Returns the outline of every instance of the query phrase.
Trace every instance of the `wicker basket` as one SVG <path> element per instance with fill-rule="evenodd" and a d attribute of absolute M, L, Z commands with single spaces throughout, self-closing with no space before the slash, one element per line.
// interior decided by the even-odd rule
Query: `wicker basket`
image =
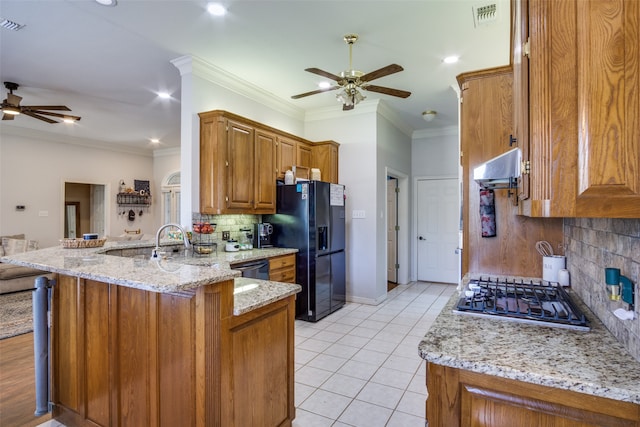
<path fill-rule="evenodd" d="M 92 239 L 88 240 L 80 239 L 67 239 L 61 240 L 62 247 L 65 248 L 75 249 L 84 248 L 91 248 L 102 247 L 105 243 L 107 239 L 103 238 L 101 239 Z"/>

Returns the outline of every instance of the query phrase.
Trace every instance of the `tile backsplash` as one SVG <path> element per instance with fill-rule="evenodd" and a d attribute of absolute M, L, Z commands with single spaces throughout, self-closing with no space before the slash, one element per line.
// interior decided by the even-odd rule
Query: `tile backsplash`
<path fill-rule="evenodd" d="M 193 213 L 193 221 L 198 222 L 202 221 L 216 224 L 216 229 L 212 236 L 212 241 L 218 244 L 218 249 L 223 250 L 225 242 L 222 237 L 223 232 L 229 232 L 230 238 L 240 241 L 245 234 L 242 230 L 247 229 L 251 230 L 252 235 L 255 229 L 255 225 L 261 221 L 261 215 L 244 214 L 230 215 L 209 215 L 197 213 Z"/>
<path fill-rule="evenodd" d="M 566 248 L 567 267 L 571 275 L 571 286 L 604 324 L 638 361 L 640 361 L 640 301 L 638 281 L 640 280 L 640 219 L 604 219 L 582 218 L 564 218 L 564 240 Z M 620 268 L 621 274 L 633 281 L 635 292 L 635 320 L 620 320 L 612 312 L 619 308 L 628 309 L 628 305 L 620 301 L 610 301 L 607 297 L 605 281 L 605 270 L 608 267 Z"/>

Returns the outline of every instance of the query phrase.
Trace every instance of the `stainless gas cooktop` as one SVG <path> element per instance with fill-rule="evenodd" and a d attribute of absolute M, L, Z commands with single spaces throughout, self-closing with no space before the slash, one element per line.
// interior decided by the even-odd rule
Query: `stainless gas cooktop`
<path fill-rule="evenodd" d="M 472 279 L 453 311 L 458 314 L 486 317 L 496 317 L 502 319 L 548 326 L 586 331 L 590 330 L 589 323 L 585 316 L 573 302 L 568 294 L 562 287 L 555 283 L 518 280 L 513 281 L 497 279 Z"/>

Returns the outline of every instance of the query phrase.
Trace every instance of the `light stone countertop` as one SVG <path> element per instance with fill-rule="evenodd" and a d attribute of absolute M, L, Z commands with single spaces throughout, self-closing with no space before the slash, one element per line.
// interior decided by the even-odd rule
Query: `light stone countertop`
<path fill-rule="evenodd" d="M 206 256 L 192 256 L 155 260 L 150 260 L 148 256 L 120 256 L 104 253 L 109 252 L 117 254 L 114 250 L 133 251 L 156 246 L 148 240 L 134 242 L 107 242 L 102 248 L 68 249 L 58 246 L 2 257 L 0 261 L 56 273 L 114 284 L 153 292 L 170 293 L 186 291 L 205 285 L 235 279 L 236 290 L 247 284 L 247 278 L 241 278 L 241 272 L 232 268 L 233 264 L 295 253 L 296 249 L 279 248 L 259 249 L 236 252 L 223 252 Z M 301 291 L 300 285 L 253 279 L 249 279 L 251 283 L 257 283 L 257 288 L 234 294 L 234 314 L 239 315 Z M 174 241 L 167 244 L 173 245 L 180 244 Z"/>
<path fill-rule="evenodd" d="M 482 318 L 457 314 L 452 312 L 461 294 L 455 292 L 418 346 L 419 354 L 422 358 L 434 364 L 546 386 L 574 391 L 612 399 L 640 404 L 640 365 L 604 326 L 575 293 L 570 292 L 570 297 L 585 314 L 590 322 L 591 330 L 587 332 L 520 323 L 497 318 Z"/>

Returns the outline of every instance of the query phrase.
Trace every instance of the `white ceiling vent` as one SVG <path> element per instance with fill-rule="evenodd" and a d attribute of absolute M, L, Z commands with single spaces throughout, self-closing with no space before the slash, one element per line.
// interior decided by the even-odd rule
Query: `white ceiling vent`
<path fill-rule="evenodd" d="M 0 18 L 1 19 L 0 23 L 0 27 L 11 30 L 17 31 L 21 29 L 25 26 L 24 24 L 20 24 L 16 22 L 6 19 L 4 19 Z"/>
<path fill-rule="evenodd" d="M 474 26 L 477 28 L 478 26 L 483 25 L 489 24 L 497 21 L 498 17 L 498 8 L 496 3 L 486 3 L 482 4 L 479 4 L 473 7 Z"/>

